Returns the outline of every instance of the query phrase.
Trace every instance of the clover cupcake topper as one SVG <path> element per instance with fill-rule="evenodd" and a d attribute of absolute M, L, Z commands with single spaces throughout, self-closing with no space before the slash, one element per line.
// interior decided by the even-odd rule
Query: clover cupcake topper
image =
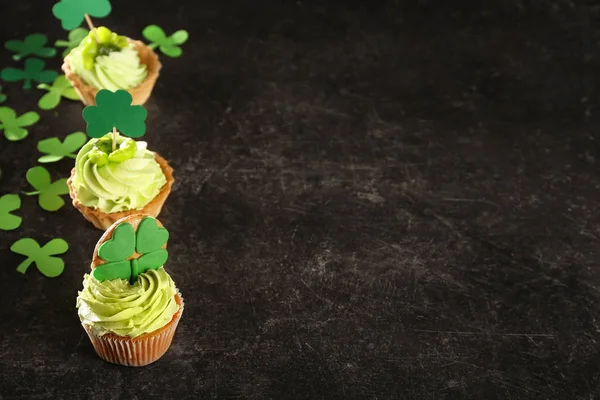
<path fill-rule="evenodd" d="M 61 0 L 53 6 L 52 11 L 55 17 L 57 17 L 61 22 L 62 27 L 66 30 L 71 30 L 78 27 L 85 18 L 90 27 L 90 31 L 94 29 L 90 17 L 91 16 L 100 18 L 105 17 L 111 12 L 111 5 L 109 0 Z"/>
<path fill-rule="evenodd" d="M 127 279 L 133 284 L 139 275 L 151 269 L 157 270 L 164 265 L 168 258 L 166 246 L 169 236 L 168 231 L 154 218 L 150 216 L 133 215 L 120 220 L 108 230 L 100 241 L 93 261 L 93 265 L 97 264 L 102 260 L 104 264 L 96 265 L 92 273 L 95 279 L 100 281 L 118 279 Z"/>
<path fill-rule="evenodd" d="M 145 121 L 148 113 L 142 105 L 132 105 L 132 96 L 127 91 L 119 90 L 115 92 L 105 89 L 101 89 L 96 95 L 96 106 L 87 106 L 83 111 L 83 117 L 87 123 L 86 131 L 89 136 L 93 138 L 99 138 L 111 132 L 113 133 L 112 147 L 115 152 L 116 144 L 117 130 L 123 135 L 133 138 L 144 136 L 146 129 Z"/>

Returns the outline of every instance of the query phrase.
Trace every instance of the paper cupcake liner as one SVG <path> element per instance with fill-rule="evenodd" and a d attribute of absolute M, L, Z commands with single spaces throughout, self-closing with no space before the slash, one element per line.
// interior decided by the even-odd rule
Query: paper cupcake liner
<path fill-rule="evenodd" d="M 140 210 L 130 210 L 121 212 L 109 213 L 105 213 L 82 204 L 77 197 L 77 192 L 73 183 L 73 179 L 76 170 L 72 169 L 70 178 L 66 181 L 69 188 L 69 192 L 74 207 L 79 210 L 81 214 L 97 228 L 102 230 L 106 230 L 115 222 L 124 217 L 134 214 L 147 214 L 156 218 L 159 215 L 166 200 L 171 191 L 171 188 L 174 181 L 173 174 L 173 169 L 168 165 L 167 161 L 155 152 L 155 158 L 165 176 L 166 180 L 165 184 L 155 198 L 153 199 Z"/>
<path fill-rule="evenodd" d="M 148 73 L 145 79 L 137 86 L 127 91 L 133 96 L 132 104 L 137 105 L 142 105 L 147 101 L 151 94 L 153 88 L 159 75 L 159 72 L 162 66 L 156 53 L 149 47 L 142 42 L 128 39 L 131 44 L 137 49 L 141 63 L 147 66 Z M 95 96 L 98 91 L 98 89 L 85 83 L 73 70 L 70 63 L 70 57 L 67 55 L 61 68 L 64 72 L 66 77 L 70 82 L 73 87 L 78 94 L 82 102 L 86 105 L 95 105 Z"/>
<path fill-rule="evenodd" d="M 144 366 L 154 362 L 164 355 L 170 346 L 183 311 L 184 305 L 183 299 L 180 293 L 176 293 L 175 299 L 179 305 L 179 309 L 168 324 L 158 330 L 133 338 L 119 336 L 112 334 L 106 334 L 102 336 L 96 335 L 92 330 L 90 326 L 86 324 L 82 324 L 91 341 L 94 348 L 99 357 L 108 362 L 126 366 Z"/>

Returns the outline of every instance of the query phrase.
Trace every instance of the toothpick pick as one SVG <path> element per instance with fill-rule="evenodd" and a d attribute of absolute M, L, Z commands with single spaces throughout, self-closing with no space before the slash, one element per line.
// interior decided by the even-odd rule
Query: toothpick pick
<path fill-rule="evenodd" d="M 117 136 L 117 132 L 116 127 L 113 127 L 112 136 L 113 136 L 112 145 L 112 151 L 114 152 L 116 149 Z"/>
<path fill-rule="evenodd" d="M 93 33 L 98 44 L 100 41 L 94 26 L 90 17 L 86 12 L 84 15 L 84 16 L 89 28 Z"/>

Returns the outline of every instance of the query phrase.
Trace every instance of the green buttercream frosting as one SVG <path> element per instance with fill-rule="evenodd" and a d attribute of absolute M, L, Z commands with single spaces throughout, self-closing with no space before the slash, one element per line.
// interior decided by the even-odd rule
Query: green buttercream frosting
<path fill-rule="evenodd" d="M 81 322 L 91 326 L 92 330 L 100 336 L 110 332 L 120 336 L 134 337 L 157 330 L 168 324 L 180 308 L 175 299 L 177 290 L 173 281 L 162 267 L 156 270 L 150 270 L 140 275 L 134 284 L 130 284 L 128 280 L 118 279 L 109 280 L 100 282 L 88 274 L 84 274 L 83 290 L 78 293 L 77 303 L 78 313 Z"/>
<path fill-rule="evenodd" d="M 97 27 L 96 31 L 101 43 L 97 42 L 94 33 L 90 32 L 87 37 L 83 39 L 79 46 L 72 50 L 68 56 L 74 72 L 88 84 L 98 89 L 107 89 L 114 91 L 119 89 L 128 90 L 139 85 L 147 77 L 147 67 L 140 61 L 137 50 L 123 36 L 119 36 L 104 27 Z"/>
<path fill-rule="evenodd" d="M 166 182 L 166 178 L 160 166 L 155 159 L 155 154 L 146 149 L 146 142 L 136 142 L 136 151 L 132 158 L 119 162 L 110 161 L 106 164 L 99 164 L 95 156 L 98 150 L 97 141 L 103 141 L 105 137 L 98 139 L 92 139 L 81 148 L 76 158 L 73 183 L 76 190 L 78 199 L 83 205 L 109 213 L 140 209 L 156 197 Z M 116 145 L 120 145 L 128 139 L 118 135 Z"/>

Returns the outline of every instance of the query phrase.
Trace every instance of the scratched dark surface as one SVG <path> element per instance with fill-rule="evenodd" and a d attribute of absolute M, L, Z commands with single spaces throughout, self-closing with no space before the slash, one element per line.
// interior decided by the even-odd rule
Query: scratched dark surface
<path fill-rule="evenodd" d="M 100 234 L 68 204 L 55 214 L 41 211 L 33 198 L 23 198 L 24 225 L 18 231 L 0 233 L 0 399 L 543 399 L 595 399 L 600 397 L 600 278 L 599 131 L 600 9 L 594 2 L 546 1 L 414 1 L 410 2 L 300 1 L 231 0 L 198 2 L 113 1 L 113 15 L 99 22 L 136 39 L 146 24 L 157 23 L 170 32 L 184 27 L 192 36 L 181 59 L 162 58 L 164 68 L 150 102 L 147 141 L 175 167 L 177 181 L 160 219 L 171 231 L 169 271 L 186 299 L 185 312 L 170 350 L 158 363 L 139 369 L 114 366 L 99 360 L 79 324 L 74 302 Z M 37 163 L 37 140 L 84 129 L 80 103 L 70 102 L 46 112 L 26 140 L 12 144 L 0 138 L 1 193 L 26 190 L 25 171 Z M 1 41 L 45 31 L 52 42 L 65 36 L 46 1 L 1 3 Z M 22 258 L 9 252 L 11 242 L 30 235 L 42 243 L 57 236 L 70 242 L 63 276 L 46 279 L 32 266 L 24 276 L 14 270 Z M 4 84 L 9 105 L 22 112 L 35 109 L 41 90 L 22 91 L 19 84 Z M 49 165 L 54 178 L 69 175 L 72 159 Z M 17 65 L 4 50 L 1 65 Z M 48 63 L 58 69 L 58 56 Z"/>

